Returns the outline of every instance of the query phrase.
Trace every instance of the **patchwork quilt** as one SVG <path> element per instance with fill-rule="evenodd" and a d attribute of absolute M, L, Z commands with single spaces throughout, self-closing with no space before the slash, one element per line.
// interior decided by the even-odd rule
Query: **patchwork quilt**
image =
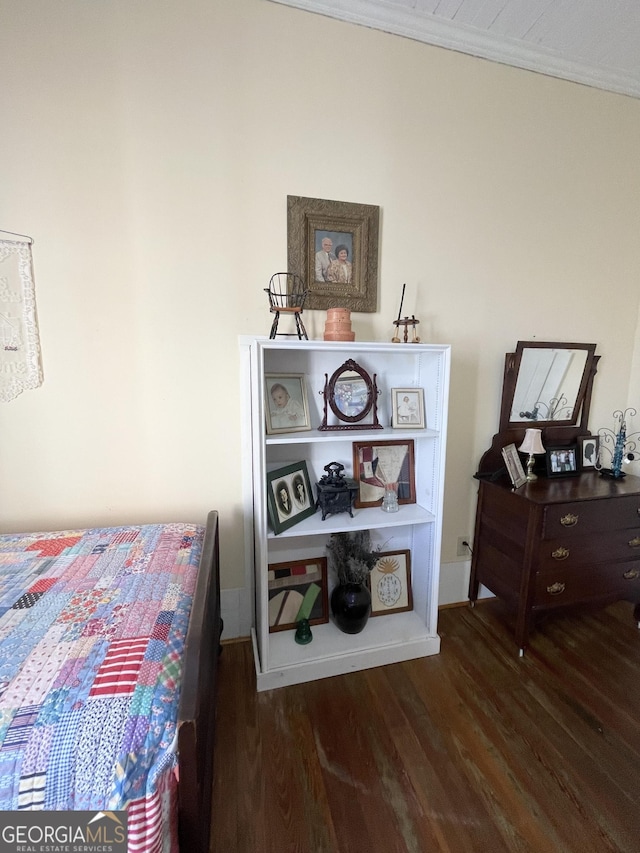
<path fill-rule="evenodd" d="M 128 810 L 129 851 L 159 851 L 178 847 L 175 829 L 177 719 L 183 650 L 205 527 L 182 524 L 167 524 L 0 536 L 0 809 L 93 810 Z"/>

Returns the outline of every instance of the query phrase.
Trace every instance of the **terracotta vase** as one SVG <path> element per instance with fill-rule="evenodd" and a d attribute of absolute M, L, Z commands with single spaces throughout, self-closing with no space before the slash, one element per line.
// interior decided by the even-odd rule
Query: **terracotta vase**
<path fill-rule="evenodd" d="M 355 341 L 355 334 L 351 328 L 350 309 L 342 308 L 329 308 L 327 311 L 327 317 L 325 325 L 324 338 L 325 341 Z"/>

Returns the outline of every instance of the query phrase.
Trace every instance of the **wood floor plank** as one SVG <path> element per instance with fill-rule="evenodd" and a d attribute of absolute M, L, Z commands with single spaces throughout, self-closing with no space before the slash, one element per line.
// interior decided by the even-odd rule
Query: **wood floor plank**
<path fill-rule="evenodd" d="M 628 602 L 589 612 L 556 614 L 539 621 L 523 659 L 513 642 L 512 617 L 500 601 L 491 600 L 474 607 L 444 609 L 440 615 L 441 655 L 257 694 L 250 643 L 226 645 L 220 662 L 215 763 L 213 853 L 543 853 L 637 853 L 640 848 L 640 811 L 636 805 L 640 781 L 640 637 Z"/>
<path fill-rule="evenodd" d="M 591 830 L 583 850 L 617 850 L 616 831 L 609 827 L 609 821 L 590 808 L 591 794 L 590 788 L 597 787 L 600 772 L 585 752 L 583 740 L 575 740 L 574 731 L 579 728 L 580 738 L 588 738 L 592 731 L 575 712 L 569 720 L 563 706 L 550 705 L 549 694 L 557 700 L 559 688 L 546 675 L 542 681 L 528 658 L 511 657 L 508 662 L 518 670 L 508 689 L 501 681 L 501 691 L 497 693 L 491 690 L 492 679 L 476 694 L 470 697 L 474 720 L 482 727 L 483 736 L 509 771 L 519 801 L 528 802 L 547 816 L 545 832 L 549 834 L 548 842 L 550 850 L 571 843 L 574 831 L 583 832 L 590 826 Z M 486 646 L 479 646 L 480 661 L 468 675 L 475 680 L 484 670 L 486 662 L 481 657 L 489 652 Z M 541 839 L 531 839 L 534 848 L 545 849 Z M 569 764 L 576 772 L 569 777 L 564 770 Z M 569 809 L 559 811 L 557 803 L 563 803 Z M 519 825 L 519 832 L 526 831 L 526 822 Z"/>

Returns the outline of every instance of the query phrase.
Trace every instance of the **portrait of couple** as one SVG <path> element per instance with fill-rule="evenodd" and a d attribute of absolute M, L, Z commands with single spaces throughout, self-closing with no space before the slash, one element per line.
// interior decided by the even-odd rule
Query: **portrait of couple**
<path fill-rule="evenodd" d="M 302 461 L 267 473 L 267 501 L 269 518 L 273 531 L 277 534 L 308 517 L 316 512 L 316 503 L 311 488 L 306 462 Z"/>
<path fill-rule="evenodd" d="M 280 515 L 284 518 L 288 517 L 291 513 L 294 506 L 301 510 L 308 504 L 307 499 L 307 493 L 304 481 L 301 475 L 297 474 L 290 485 L 285 479 L 278 483 L 276 487 L 276 496 L 277 504 Z"/>
<path fill-rule="evenodd" d="M 287 196 L 287 269 L 300 272 L 308 287 L 305 309 L 322 310 L 332 307 L 343 307 L 358 312 L 377 312 L 379 216 L 381 210 L 377 206 L 295 196 Z"/>
<path fill-rule="evenodd" d="M 315 231 L 315 281 L 319 282 L 349 284 L 353 283 L 353 234 L 346 232 L 326 231 L 319 230 Z"/>

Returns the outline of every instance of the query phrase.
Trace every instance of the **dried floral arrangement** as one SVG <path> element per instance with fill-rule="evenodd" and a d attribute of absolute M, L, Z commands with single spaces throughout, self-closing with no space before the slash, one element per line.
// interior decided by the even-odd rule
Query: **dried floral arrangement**
<path fill-rule="evenodd" d="M 340 584 L 361 584 L 366 583 L 370 573 L 378 560 L 382 546 L 372 547 L 370 530 L 358 530 L 353 532 L 342 532 L 332 534 L 327 545 L 329 563 L 336 573 Z"/>

